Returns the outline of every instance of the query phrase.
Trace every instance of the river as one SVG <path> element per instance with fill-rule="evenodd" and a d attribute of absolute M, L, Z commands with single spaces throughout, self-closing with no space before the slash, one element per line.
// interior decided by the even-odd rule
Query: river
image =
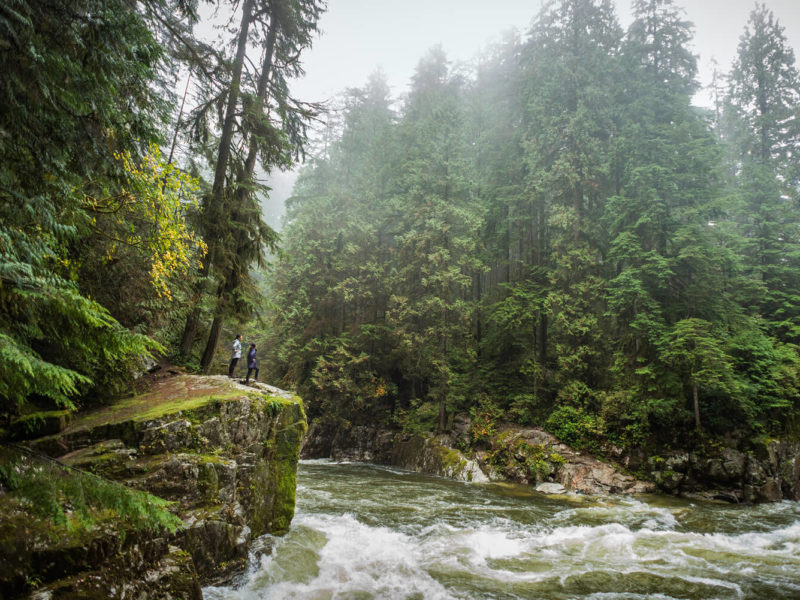
<path fill-rule="evenodd" d="M 298 472 L 297 509 L 289 534 L 275 540 L 273 554 L 256 559 L 237 588 L 205 588 L 204 597 L 210 600 L 308 600 L 593 599 L 800 599 L 800 503 L 791 502 L 754 506 L 736 506 L 696 502 L 661 496 L 635 497 L 542 496 L 527 487 L 501 484 L 473 485 L 370 465 L 303 461 Z"/>

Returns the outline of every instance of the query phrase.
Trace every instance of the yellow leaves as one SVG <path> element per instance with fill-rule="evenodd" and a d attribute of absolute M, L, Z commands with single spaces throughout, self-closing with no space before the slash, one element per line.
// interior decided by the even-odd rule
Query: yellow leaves
<path fill-rule="evenodd" d="M 114 157 L 120 162 L 125 175 L 118 193 L 103 201 L 87 196 L 85 200 L 87 207 L 97 209 L 113 206 L 113 215 L 110 220 L 116 229 L 102 232 L 113 240 L 106 250 L 105 260 L 112 261 L 123 248 L 133 249 L 140 254 L 150 263 L 149 278 L 159 296 L 171 298 L 169 283 L 171 277 L 189 271 L 195 263 L 192 258 L 207 253 L 207 246 L 201 238 L 188 229 L 185 219 L 187 210 L 198 205 L 199 182 L 176 167 L 165 162 L 158 147 L 152 144 L 147 154 L 138 161 L 134 159 L 129 151 L 114 153 Z M 93 227 L 99 228 L 97 218 L 93 217 L 91 223 Z"/>

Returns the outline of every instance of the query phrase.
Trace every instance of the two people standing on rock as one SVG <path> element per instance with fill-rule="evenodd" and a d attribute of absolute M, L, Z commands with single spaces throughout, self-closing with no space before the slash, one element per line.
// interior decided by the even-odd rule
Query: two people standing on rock
<path fill-rule="evenodd" d="M 247 354 L 247 374 L 245 384 L 249 383 L 250 376 L 254 371 L 254 376 L 253 380 L 257 382 L 259 371 L 256 344 L 252 343 Z M 242 345 L 242 335 L 240 334 L 235 337 L 232 346 L 232 355 L 229 367 L 228 377 L 233 378 L 238 361 L 241 357 Z"/>

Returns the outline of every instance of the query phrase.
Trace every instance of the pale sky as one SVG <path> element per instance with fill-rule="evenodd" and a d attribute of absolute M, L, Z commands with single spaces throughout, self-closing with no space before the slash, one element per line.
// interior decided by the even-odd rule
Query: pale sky
<path fill-rule="evenodd" d="M 349 87 L 361 87 L 378 66 L 386 73 L 395 97 L 405 92 L 416 65 L 428 49 L 440 43 L 451 61 L 469 61 L 490 43 L 499 39 L 502 32 L 515 28 L 524 35 L 544 2 L 540 0 L 328 0 L 328 9 L 320 21 L 321 35 L 302 57 L 307 75 L 292 86 L 295 95 L 302 100 L 324 100 Z M 711 80 L 711 59 L 715 57 L 722 72 L 727 72 L 734 56 L 749 15 L 755 4 L 754 0 L 678 0 L 677 4 L 685 9 L 685 17 L 695 25 L 694 52 L 700 56 L 700 79 L 705 85 Z M 800 0 L 765 0 L 784 28 L 789 42 L 797 53 L 800 43 Z M 623 28 L 630 24 L 630 0 L 616 0 L 617 14 Z M 698 103 L 705 103 L 704 98 L 698 97 Z"/>
<path fill-rule="evenodd" d="M 363 86 L 371 73 L 380 67 L 386 75 L 396 99 L 405 93 L 417 63 L 432 46 L 440 43 L 452 62 L 469 62 L 489 44 L 499 40 L 503 32 L 516 28 L 524 36 L 545 0 L 328 0 L 328 9 L 320 20 L 321 33 L 311 49 L 304 52 L 302 59 L 306 73 L 305 77 L 291 84 L 294 97 L 306 101 L 323 101 L 332 98 L 345 89 Z M 716 59 L 722 74 L 729 70 L 750 13 L 756 4 L 754 0 L 680 0 L 676 3 L 685 9 L 685 17 L 696 25 L 693 52 L 699 56 L 700 84 L 709 85 L 713 70 L 712 59 Z M 296 176 L 295 172 L 273 173 L 270 181 L 273 191 L 263 204 L 265 217 L 274 227 L 279 228 L 284 201 L 290 194 Z M 796 59 L 800 48 L 800 0 L 765 0 L 784 28 L 789 44 L 795 49 Z M 624 29 L 630 24 L 630 0 L 616 0 L 617 16 Z M 710 106 L 710 95 L 702 91 L 694 98 L 697 104 Z"/>

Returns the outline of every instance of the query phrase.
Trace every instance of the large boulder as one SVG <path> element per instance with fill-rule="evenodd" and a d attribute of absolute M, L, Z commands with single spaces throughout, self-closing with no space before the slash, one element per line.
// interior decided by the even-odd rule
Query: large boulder
<path fill-rule="evenodd" d="M 39 593 L 51 593 L 53 598 L 92 597 L 125 598 L 192 598 L 199 585 L 227 583 L 244 568 L 253 540 L 267 533 L 281 534 L 287 530 L 294 514 L 297 463 L 301 441 L 307 427 L 301 400 L 289 393 L 263 385 L 245 387 L 223 377 L 203 377 L 185 375 L 158 382 L 149 393 L 133 397 L 78 418 L 59 434 L 30 442 L 33 450 L 50 454 L 65 464 L 173 502 L 173 510 L 184 524 L 172 535 L 158 534 L 163 543 L 155 544 L 145 536 L 136 548 L 147 542 L 151 550 L 139 570 L 129 570 L 129 577 L 112 578 L 113 590 L 90 573 L 103 569 L 113 572 L 116 562 L 123 564 L 132 559 L 128 546 L 114 546 L 106 555 L 114 561 L 89 563 L 44 583 Z M 41 577 L 30 560 L 29 581 Z M 49 553 L 48 545 L 37 542 L 35 553 Z M 87 532 L 87 539 L 73 546 L 91 545 L 93 534 Z M 167 581 L 171 576 L 177 581 L 175 590 Z M 77 556 L 75 547 L 64 554 Z M 26 565 L 16 565 L 21 574 Z"/>
<path fill-rule="evenodd" d="M 657 489 L 653 483 L 638 480 L 634 477 L 624 473 L 618 468 L 591 455 L 573 449 L 548 432 L 540 428 L 525 428 L 507 425 L 490 442 L 490 449 L 483 458 L 483 463 L 501 478 L 536 486 L 542 483 L 557 483 L 569 491 L 588 494 L 632 494 L 653 492 Z"/>

